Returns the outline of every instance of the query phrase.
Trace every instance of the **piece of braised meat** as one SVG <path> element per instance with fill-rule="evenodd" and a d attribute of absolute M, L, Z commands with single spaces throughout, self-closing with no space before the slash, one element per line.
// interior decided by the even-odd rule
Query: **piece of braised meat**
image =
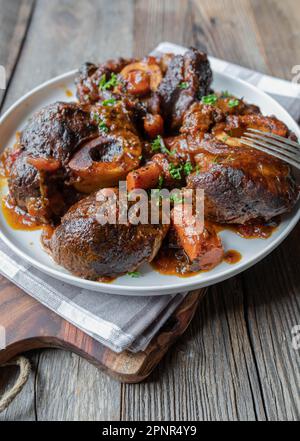
<path fill-rule="evenodd" d="M 109 89 L 105 90 L 101 90 L 99 86 L 101 79 L 105 77 L 105 81 L 111 80 L 113 74 L 117 74 L 127 65 L 133 62 L 135 60 L 131 59 L 118 58 L 115 60 L 109 60 L 106 62 L 98 65 L 88 62 L 82 65 L 76 77 L 75 82 L 77 89 L 77 97 L 80 102 L 92 104 L 97 102 L 102 99 L 102 100 L 110 97 L 110 93 Z"/>
<path fill-rule="evenodd" d="M 189 121 L 184 121 L 183 128 L 187 123 L 191 135 L 187 135 L 185 147 L 187 152 L 192 153 L 193 159 L 198 166 L 198 170 L 187 177 L 188 187 L 205 189 L 205 214 L 208 219 L 222 223 L 234 223 L 243 224 L 256 221 L 268 221 L 274 217 L 288 212 L 294 207 L 299 195 L 299 189 L 295 182 L 289 165 L 269 155 L 259 151 L 242 145 L 239 139 L 248 126 L 287 137 L 294 137 L 285 125 L 274 117 L 266 117 L 259 114 L 228 116 L 224 123 L 219 123 L 212 129 L 212 133 L 203 133 L 199 118 L 197 105 L 193 110 L 196 112 L 194 120 L 189 112 L 186 116 Z M 200 127 L 197 134 L 197 123 Z M 178 142 L 178 151 L 180 147 Z"/>
<path fill-rule="evenodd" d="M 74 200 L 70 190 L 65 185 L 66 174 L 65 166 L 82 141 L 95 137 L 98 132 L 97 124 L 90 119 L 90 109 L 86 106 L 81 106 L 75 103 L 65 103 L 59 102 L 48 106 L 35 113 L 22 132 L 20 137 L 18 155 L 14 151 L 8 181 L 10 198 L 13 203 L 27 212 L 41 222 L 47 222 L 52 215 L 61 215 L 68 205 L 67 200 Z"/>
<path fill-rule="evenodd" d="M 47 160 L 56 160 L 63 165 L 67 163 L 72 155 L 83 140 L 94 136 L 97 131 L 97 124 L 90 118 L 90 107 L 74 103 L 56 102 L 45 107 L 35 113 L 23 130 L 20 137 L 20 146 L 22 150 L 25 150 L 28 155 L 34 158 L 44 158 Z"/>
<path fill-rule="evenodd" d="M 61 221 L 61 225 L 56 228 L 47 246 L 55 262 L 64 267 L 77 276 L 92 280 L 98 280 L 102 277 L 113 277 L 134 271 L 142 264 L 151 261 L 157 253 L 167 231 L 165 225 L 137 224 L 109 224 L 101 225 L 97 220 L 97 213 L 103 203 L 98 201 L 95 193 L 73 205 Z"/>
<path fill-rule="evenodd" d="M 134 122 L 140 134 L 145 137 L 152 139 L 163 132 L 163 120 L 160 114 L 160 98 L 157 92 L 158 87 L 162 80 L 164 67 L 162 61 L 165 58 L 159 59 L 152 56 L 148 56 L 140 60 L 126 59 L 121 58 L 97 65 L 90 63 L 85 63 L 80 70 L 75 82 L 77 87 L 77 96 L 80 102 L 92 104 L 108 101 L 122 100 L 127 109 L 132 112 Z"/>
<path fill-rule="evenodd" d="M 209 93 L 212 80 L 212 72 L 206 55 L 194 48 L 190 48 L 184 55 L 177 55 L 170 61 L 164 78 L 160 84 L 158 91 L 161 101 L 162 113 L 165 120 L 167 128 L 174 132 L 180 127 L 184 113 L 194 101 L 199 100 Z"/>
<path fill-rule="evenodd" d="M 39 221 L 44 223 L 53 220 L 52 215 L 58 216 L 63 215 L 69 206 L 69 200 L 73 193 L 76 197 L 77 192 L 90 193 L 102 187 L 117 185 L 119 180 L 126 177 L 127 172 L 139 166 L 142 147 L 134 125 L 132 121 L 132 113 L 120 102 L 110 105 L 83 105 L 75 103 L 63 103 L 59 102 L 48 106 L 35 114 L 21 133 L 18 152 L 13 152 L 8 183 L 12 204 L 17 205 Z M 72 203 L 75 198 L 71 197 Z"/>

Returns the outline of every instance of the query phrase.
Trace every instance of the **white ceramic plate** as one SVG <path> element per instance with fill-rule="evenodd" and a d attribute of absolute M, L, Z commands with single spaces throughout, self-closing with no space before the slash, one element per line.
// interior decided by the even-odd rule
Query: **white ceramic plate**
<path fill-rule="evenodd" d="M 110 284 L 89 281 L 73 276 L 63 268 L 55 264 L 43 250 L 40 244 L 40 231 L 29 232 L 14 230 L 8 226 L 1 211 L 0 215 L 0 238 L 21 257 L 40 270 L 58 279 L 80 287 L 107 293 L 130 295 L 153 295 L 175 293 L 211 285 L 238 274 L 256 263 L 276 248 L 290 232 L 296 224 L 300 216 L 300 202 L 289 216 L 285 217 L 276 231 L 267 239 L 244 239 L 229 231 L 222 231 L 221 235 L 225 250 L 232 249 L 239 251 L 243 257 L 236 265 L 231 265 L 224 262 L 211 271 L 187 278 L 162 275 L 156 272 L 147 264 L 140 269 L 141 275 L 138 279 L 123 275 Z M 0 121 L 0 130 L 1 150 L 15 143 L 16 132 L 22 130 L 28 119 L 35 111 L 48 104 L 58 100 L 65 101 L 73 101 L 75 96 L 74 79 L 76 71 L 72 71 L 47 82 L 36 88 L 15 103 L 3 116 Z M 226 75 L 214 72 L 214 90 L 227 90 L 238 97 L 244 97 L 246 101 L 258 105 L 264 114 L 268 115 L 273 114 L 286 123 L 288 127 L 300 137 L 300 131 L 297 124 L 285 110 L 270 97 L 250 84 Z M 74 97 L 67 96 L 66 90 L 72 90 Z M 5 187 L 1 192 L 5 192 Z"/>

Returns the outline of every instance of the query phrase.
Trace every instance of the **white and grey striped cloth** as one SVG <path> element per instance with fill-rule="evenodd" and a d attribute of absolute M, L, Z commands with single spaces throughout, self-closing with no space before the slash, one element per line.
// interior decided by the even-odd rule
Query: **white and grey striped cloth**
<path fill-rule="evenodd" d="M 42 273 L 25 262 L 13 253 L 4 243 L 0 241 L 0 273 L 9 279 L 37 300 L 106 346 L 117 352 L 128 349 L 134 352 L 145 349 L 153 337 L 170 316 L 186 295 L 185 293 L 175 295 L 148 297 L 129 297 L 105 294 L 84 290 L 59 281 Z M 214 71 L 224 72 L 253 84 L 271 95 L 285 107 L 296 120 L 300 120 L 300 85 L 278 79 L 211 57 L 210 61 Z M 184 53 L 185 48 L 169 43 L 161 43 L 153 53 L 162 52 Z"/>

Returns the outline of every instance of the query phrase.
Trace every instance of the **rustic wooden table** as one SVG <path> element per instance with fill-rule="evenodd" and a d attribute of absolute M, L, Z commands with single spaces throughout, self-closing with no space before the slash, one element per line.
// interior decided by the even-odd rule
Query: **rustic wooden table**
<path fill-rule="evenodd" d="M 146 382 L 138 385 L 123 385 L 109 378 L 84 360 L 70 353 L 57 350 L 35 351 L 30 357 L 34 368 L 30 380 L 18 398 L 0 416 L 0 420 L 199 420 L 298 420 L 300 413 L 299 387 L 300 383 L 299 352 L 292 347 L 292 327 L 300 323 L 300 224 L 275 252 L 253 268 L 234 278 L 211 288 L 189 329 Z M 1 111 L 7 109 L 15 100 L 38 84 L 56 75 L 78 66 L 85 60 L 101 60 L 118 55 L 144 55 L 161 41 L 166 40 L 186 45 L 193 45 L 215 56 L 284 78 L 291 79 L 291 67 L 300 63 L 300 16 L 298 0 L 108 0 L 0 0 L 0 64 L 5 65 L 8 77 L 7 89 L 0 97 Z M 1 369 L 0 386 L 2 392 L 15 379 L 15 371 Z"/>

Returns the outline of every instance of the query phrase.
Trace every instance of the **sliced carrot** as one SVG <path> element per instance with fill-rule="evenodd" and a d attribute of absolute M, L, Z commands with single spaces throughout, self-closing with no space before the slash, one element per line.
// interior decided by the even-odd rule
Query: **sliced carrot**
<path fill-rule="evenodd" d="M 144 119 L 144 129 L 148 136 L 153 139 L 159 135 L 163 134 L 163 130 L 164 124 L 163 119 L 159 114 L 153 115 L 149 113 L 148 113 Z"/>
<path fill-rule="evenodd" d="M 127 190 L 130 191 L 134 189 L 139 189 L 137 188 L 144 189 L 155 188 L 159 181 L 159 178 L 162 172 L 161 167 L 156 163 L 150 163 L 142 167 L 127 174 Z"/>
<path fill-rule="evenodd" d="M 181 245 L 191 262 L 193 272 L 202 269 L 206 270 L 211 269 L 221 262 L 224 253 L 221 241 L 213 227 L 209 225 L 204 226 L 203 230 L 200 232 L 192 225 L 188 225 L 183 222 L 179 224 L 174 223 L 174 227 Z"/>

